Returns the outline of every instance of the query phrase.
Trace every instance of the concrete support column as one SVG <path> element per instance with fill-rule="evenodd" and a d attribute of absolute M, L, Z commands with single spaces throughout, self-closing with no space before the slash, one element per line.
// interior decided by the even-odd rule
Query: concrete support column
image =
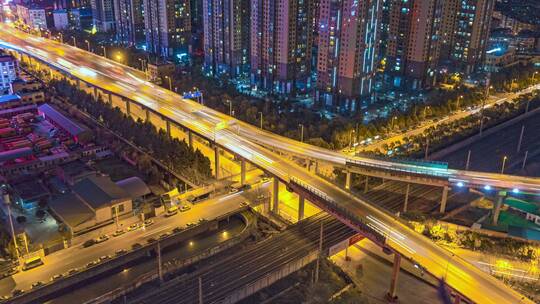
<path fill-rule="evenodd" d="M 147 122 L 151 122 L 151 117 L 150 117 L 151 115 L 150 110 L 146 109 L 145 112 L 146 116 L 146 120 Z"/>
<path fill-rule="evenodd" d="M 492 221 L 495 226 L 496 224 L 497 226 L 500 213 L 500 210 L 503 204 L 503 202 L 504 196 L 503 196 L 499 194 L 497 197 L 497 200 L 494 207 L 493 213 L 493 217 Z"/>
<path fill-rule="evenodd" d="M 315 161 L 314 164 L 314 172 L 317 176 L 319 173 L 319 165 L 318 161 Z"/>
<path fill-rule="evenodd" d="M 130 104 L 131 104 L 129 100 L 124 98 L 124 100 L 126 104 L 126 112 L 129 117 L 131 114 L 130 108 Z"/>
<path fill-rule="evenodd" d="M 76 79 L 76 85 L 78 89 L 81 89 L 81 81 L 78 79 Z"/>
<path fill-rule="evenodd" d="M 96 87 L 93 88 L 94 96 L 95 101 L 97 101 L 99 96 L 98 93 L 98 88 Z"/>
<path fill-rule="evenodd" d="M 166 120 L 166 132 L 169 137 L 171 137 L 171 124 L 169 120 Z"/>
<path fill-rule="evenodd" d="M 241 179 L 241 184 L 242 186 L 245 185 L 246 177 L 246 162 L 244 158 L 242 158 L 241 161 L 241 173 L 240 171 Z"/>
<path fill-rule="evenodd" d="M 190 148 L 193 148 L 193 137 L 192 132 L 188 130 L 187 132 L 188 134 L 188 143 Z"/>
<path fill-rule="evenodd" d="M 448 186 L 444 186 L 441 199 L 440 206 L 440 213 L 445 213 L 446 206 L 448 194 L 448 190 L 449 190 Z"/>
<path fill-rule="evenodd" d="M 304 219 L 305 202 L 305 198 L 301 195 L 299 195 L 299 199 L 298 216 L 298 221 L 302 221 L 300 220 Z"/>
<path fill-rule="evenodd" d="M 215 177 L 217 179 L 219 179 L 220 174 L 219 173 L 220 166 L 219 161 L 220 156 L 219 151 L 219 147 L 216 145 L 214 145 L 214 151 L 215 159 L 214 157 L 215 167 L 214 165 Z"/>
<path fill-rule="evenodd" d="M 410 184 L 408 183 L 406 187 L 406 190 L 404 203 L 403 212 L 407 212 L 408 202 L 409 198 Z"/>
<path fill-rule="evenodd" d="M 277 177 L 274 177 L 273 180 L 272 202 L 272 211 L 277 214 L 278 214 L 279 206 L 279 181 Z"/>
<path fill-rule="evenodd" d="M 350 190 L 351 186 L 351 172 L 347 170 L 346 173 L 345 189 Z"/>
<path fill-rule="evenodd" d="M 397 296 L 396 294 L 398 277 L 400 270 L 401 257 L 399 254 L 395 253 L 394 255 L 394 259 L 392 275 L 391 280 L 390 289 L 387 296 L 388 296 L 389 300 L 393 301 L 397 300 Z"/>
<path fill-rule="evenodd" d="M 367 193 L 369 190 L 369 178 L 367 175 L 365 178 L 364 191 L 364 193 Z"/>
<path fill-rule="evenodd" d="M 108 93 L 108 101 L 111 106 L 113 102 L 112 101 L 112 94 L 110 93 Z"/>
<path fill-rule="evenodd" d="M 457 294 L 454 296 L 454 299 L 453 304 L 460 304 L 461 302 L 461 295 Z"/>

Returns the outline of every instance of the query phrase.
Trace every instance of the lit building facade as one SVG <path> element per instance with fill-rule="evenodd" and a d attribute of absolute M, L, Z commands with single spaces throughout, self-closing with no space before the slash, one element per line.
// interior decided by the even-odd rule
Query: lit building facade
<path fill-rule="evenodd" d="M 393 0 L 390 10 L 390 22 L 388 27 L 387 60 L 386 75 L 394 87 L 412 89 L 420 89 L 432 86 L 436 82 L 438 64 L 440 59 L 440 50 L 441 32 L 444 4 L 445 0 L 413 0 L 407 1 Z"/>
<path fill-rule="evenodd" d="M 18 67 L 16 59 L 13 56 L 0 54 L 0 95 L 4 94 L 9 92 L 11 82 L 18 78 Z"/>
<path fill-rule="evenodd" d="M 250 79 L 252 87 L 258 89 L 289 97 L 307 93 L 311 87 L 311 71 L 313 24 L 314 13 L 312 0 L 251 0 L 250 52 Z"/>
<path fill-rule="evenodd" d="M 105 32 L 110 32 L 115 30 L 115 16 L 113 0 L 91 0 L 91 4 L 93 20 L 94 25 L 98 31 Z"/>
<path fill-rule="evenodd" d="M 377 63 L 381 9 L 382 2 L 378 0 L 321 0 L 319 8 L 318 41 L 317 68 L 317 88 L 315 94 L 315 100 L 326 107 L 330 107 L 340 112 L 354 112 L 371 102 L 372 90 Z"/>
<path fill-rule="evenodd" d="M 203 0 L 204 52 L 205 71 L 213 75 L 228 74 L 232 76 L 236 76 L 248 72 L 249 64 L 249 12 L 250 0 Z"/>
<path fill-rule="evenodd" d="M 143 0 L 114 0 L 114 6 L 116 25 L 116 38 L 118 42 L 126 46 L 134 46 L 139 42 L 144 41 L 144 31 Z"/>
<path fill-rule="evenodd" d="M 190 5 L 190 0 L 143 0 L 144 16 L 146 44 L 147 50 L 162 57 L 173 57 L 181 58 L 191 52 L 190 47 L 191 26 Z"/>

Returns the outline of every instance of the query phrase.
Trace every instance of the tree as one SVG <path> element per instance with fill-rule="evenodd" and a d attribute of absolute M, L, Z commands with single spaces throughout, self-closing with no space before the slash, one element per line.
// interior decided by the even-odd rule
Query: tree
<path fill-rule="evenodd" d="M 26 219 L 27 220 L 25 216 L 20 215 L 19 217 L 18 215 L 16 219 L 17 223 L 22 224 L 26 223 Z"/>

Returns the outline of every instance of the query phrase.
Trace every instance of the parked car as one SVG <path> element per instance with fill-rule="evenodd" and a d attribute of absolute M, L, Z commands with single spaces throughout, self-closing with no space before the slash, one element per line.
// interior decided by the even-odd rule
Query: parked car
<path fill-rule="evenodd" d="M 24 290 L 20 289 L 14 289 L 12 292 L 12 296 L 18 296 L 24 293 Z"/>
<path fill-rule="evenodd" d="M 139 243 L 136 243 L 132 244 L 132 250 L 134 250 L 144 247 Z"/>
<path fill-rule="evenodd" d="M 68 275 L 72 275 L 77 273 L 79 271 L 78 268 L 73 268 L 69 270 L 66 274 L 66 276 Z"/>
<path fill-rule="evenodd" d="M 61 279 L 63 276 L 63 274 L 55 274 L 57 275 L 53 275 L 50 280 L 53 281 L 55 281 Z"/>
<path fill-rule="evenodd" d="M 171 233 L 169 232 L 168 232 L 161 234 L 159 237 L 159 239 L 164 239 L 171 235 Z"/>
<path fill-rule="evenodd" d="M 140 229 L 140 223 L 135 223 L 131 225 L 126 229 L 129 231 L 133 231 L 138 229 L 139 227 Z"/>
<path fill-rule="evenodd" d="M 41 281 L 37 281 L 35 282 L 31 285 L 32 290 L 33 289 L 37 288 L 43 285 L 45 284 Z"/>
<path fill-rule="evenodd" d="M 94 245 L 95 243 L 96 245 L 96 240 L 94 239 L 90 239 L 88 240 L 83 243 L 83 247 L 86 248 Z"/>
<path fill-rule="evenodd" d="M 120 250 L 116 250 L 115 253 L 117 256 L 122 255 L 128 252 L 126 251 L 128 250 L 122 249 L 118 249 Z"/>
<path fill-rule="evenodd" d="M 157 241 L 155 238 L 149 238 L 147 241 L 148 245 L 149 244 L 153 243 Z"/>
<path fill-rule="evenodd" d="M 184 228 L 180 227 L 176 227 L 172 230 L 174 234 L 175 233 L 178 233 L 184 230 Z"/>
<path fill-rule="evenodd" d="M 191 208 L 191 206 L 187 205 L 182 205 L 180 209 L 180 212 L 184 212 L 190 210 Z"/>
<path fill-rule="evenodd" d="M 144 221 L 144 226 L 147 227 L 148 227 L 154 224 L 154 221 L 150 219 Z"/>
<path fill-rule="evenodd" d="M 119 229 L 117 230 L 113 233 L 113 237 L 116 237 L 121 235 L 125 233 L 126 232 L 122 229 Z"/>
<path fill-rule="evenodd" d="M 189 227 L 193 227 L 197 225 L 196 224 L 192 222 L 189 222 L 185 225 L 189 228 Z"/>
<path fill-rule="evenodd" d="M 109 240 L 109 236 L 104 234 L 105 235 L 100 235 L 96 240 L 95 239 L 96 243 L 101 243 L 106 241 Z"/>
<path fill-rule="evenodd" d="M 94 266 L 98 263 L 96 261 L 92 261 L 86 264 L 86 268 L 89 268 Z"/>
<path fill-rule="evenodd" d="M 100 262 L 104 262 L 103 261 L 113 258 L 109 255 L 103 255 L 105 256 L 101 256 L 99 259 Z"/>

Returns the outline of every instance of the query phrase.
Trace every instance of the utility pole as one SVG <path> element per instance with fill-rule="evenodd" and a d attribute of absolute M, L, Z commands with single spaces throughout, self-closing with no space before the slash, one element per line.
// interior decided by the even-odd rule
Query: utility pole
<path fill-rule="evenodd" d="M 260 128 L 263 129 L 263 113 L 261 112 L 259 112 L 260 118 Z"/>
<path fill-rule="evenodd" d="M 198 292 L 199 304 L 203 304 L 203 300 L 202 283 L 202 278 L 200 275 L 198 278 Z"/>
<path fill-rule="evenodd" d="M 304 126 L 303 124 L 299 124 L 299 126 L 301 129 L 301 136 L 300 138 L 302 143 L 304 140 Z"/>
<path fill-rule="evenodd" d="M 523 137 L 524 133 L 525 126 L 523 124 L 521 130 L 521 131 L 519 139 L 517 148 L 517 152 L 519 153 L 521 148 L 522 142 Z"/>
<path fill-rule="evenodd" d="M 469 170 L 470 160 L 471 154 L 471 150 L 468 150 L 468 154 L 467 157 L 465 170 Z"/>
<path fill-rule="evenodd" d="M 20 258 L 20 254 L 17 242 L 15 233 L 14 228 L 11 210 L 11 200 L 10 195 L 6 192 L 5 191 L 3 195 L 4 203 L 7 205 L 9 222 L 10 222 L 10 226 L 16 254 L 18 261 Z"/>
<path fill-rule="evenodd" d="M 523 160 L 522 167 L 521 169 L 523 170 L 525 168 L 526 162 L 528 155 L 528 149 L 525 153 L 525 155 Z"/>
<path fill-rule="evenodd" d="M 428 158 L 429 148 L 429 138 L 426 138 L 426 142 L 425 155 L 425 160 L 429 159 Z"/>
<path fill-rule="evenodd" d="M 320 260 L 322 253 L 323 232 L 323 223 L 321 222 L 320 226 L 320 230 L 319 247 L 317 259 L 316 264 L 316 269 L 314 281 L 315 281 L 316 284 L 318 282 L 320 267 Z"/>
<path fill-rule="evenodd" d="M 162 265 L 161 248 L 159 240 L 157 243 L 157 256 L 158 270 L 158 274 L 160 281 L 160 283 L 163 283 L 163 274 Z"/>

